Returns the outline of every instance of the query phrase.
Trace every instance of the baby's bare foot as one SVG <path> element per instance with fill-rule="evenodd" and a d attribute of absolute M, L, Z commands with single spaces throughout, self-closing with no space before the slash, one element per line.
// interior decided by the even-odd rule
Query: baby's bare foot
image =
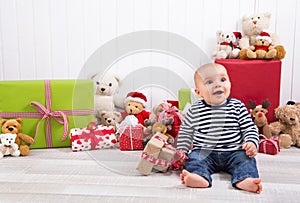
<path fill-rule="evenodd" d="M 262 190 L 262 188 L 261 179 L 259 178 L 247 178 L 237 183 L 236 186 L 237 188 L 247 191 L 257 193 L 259 194 Z"/>
<path fill-rule="evenodd" d="M 207 180 L 199 175 L 192 173 L 187 172 L 189 171 L 183 170 L 181 174 L 180 173 L 180 178 L 182 182 L 182 184 L 184 184 L 189 187 L 198 188 L 205 188 L 209 187 L 209 184 Z"/>

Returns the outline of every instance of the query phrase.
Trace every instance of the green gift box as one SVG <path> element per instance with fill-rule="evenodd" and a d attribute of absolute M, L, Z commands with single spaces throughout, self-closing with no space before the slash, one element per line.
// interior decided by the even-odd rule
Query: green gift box
<path fill-rule="evenodd" d="M 35 141 L 29 148 L 33 148 L 70 147 L 70 139 L 68 135 L 70 129 L 78 127 L 84 127 L 90 122 L 94 120 L 94 89 L 92 80 L 44 80 L 29 81 L 0 81 L 0 90 L 3 94 L 0 98 L 0 118 L 22 118 L 22 128 L 21 132 L 34 137 Z"/>
<path fill-rule="evenodd" d="M 185 88 L 178 90 L 178 109 L 180 110 L 184 110 L 184 109 L 189 107 L 192 104 L 198 100 L 198 96 L 196 94 L 194 89 L 192 88 L 188 88 L 184 89 Z"/>

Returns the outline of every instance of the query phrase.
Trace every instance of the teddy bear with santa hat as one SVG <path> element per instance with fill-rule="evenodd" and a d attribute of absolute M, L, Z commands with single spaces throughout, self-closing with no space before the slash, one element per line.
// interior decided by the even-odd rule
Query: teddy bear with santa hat
<path fill-rule="evenodd" d="M 124 100 L 125 110 L 122 115 L 124 119 L 127 115 L 134 115 L 137 119 L 139 124 L 143 125 L 144 127 L 144 121 L 147 119 L 149 119 L 151 112 L 145 109 L 147 101 L 147 97 L 142 93 L 141 92 L 133 91 L 134 92 L 129 92 Z"/>

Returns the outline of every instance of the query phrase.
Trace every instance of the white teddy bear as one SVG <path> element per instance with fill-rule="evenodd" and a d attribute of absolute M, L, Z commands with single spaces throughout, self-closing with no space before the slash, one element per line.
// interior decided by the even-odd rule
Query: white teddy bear
<path fill-rule="evenodd" d="M 240 39 L 239 44 L 240 48 L 248 48 L 256 43 L 256 37 L 260 35 L 263 31 L 269 30 L 271 15 L 270 13 L 258 13 L 260 14 L 255 14 L 243 17 L 242 20 L 241 25 L 242 23 L 243 37 Z M 279 40 L 277 35 L 273 33 L 270 33 L 270 34 L 272 41 L 272 45 L 276 45 L 279 44 Z"/>
<path fill-rule="evenodd" d="M 108 74 L 103 75 L 94 77 L 96 87 L 95 88 L 95 96 L 94 101 L 96 117 L 100 123 L 101 115 L 102 111 L 114 111 L 115 109 L 115 103 L 114 96 L 118 90 L 120 82 L 120 78 L 117 76 L 108 73 Z"/>
<path fill-rule="evenodd" d="M 239 32 L 231 32 L 217 31 L 216 35 L 217 37 L 217 44 L 214 49 L 212 55 L 214 57 L 217 59 L 233 59 L 238 58 L 240 50 L 238 46 L 238 41 L 241 37 L 241 33 Z"/>
<path fill-rule="evenodd" d="M 0 146 L 0 158 L 3 158 L 3 156 L 10 155 L 15 156 L 19 156 L 20 154 L 20 150 L 19 152 L 18 146 L 15 142 L 15 140 L 17 135 L 15 134 L 8 133 L 4 134 L 0 134 L 1 143 Z"/>

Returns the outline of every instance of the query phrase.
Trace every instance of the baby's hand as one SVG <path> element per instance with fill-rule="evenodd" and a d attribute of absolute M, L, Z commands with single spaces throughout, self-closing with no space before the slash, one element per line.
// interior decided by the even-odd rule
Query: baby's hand
<path fill-rule="evenodd" d="M 251 158 L 257 155 L 257 149 L 255 144 L 251 142 L 247 142 L 242 145 L 242 150 L 243 148 L 246 152 L 246 155 L 250 157 Z"/>

